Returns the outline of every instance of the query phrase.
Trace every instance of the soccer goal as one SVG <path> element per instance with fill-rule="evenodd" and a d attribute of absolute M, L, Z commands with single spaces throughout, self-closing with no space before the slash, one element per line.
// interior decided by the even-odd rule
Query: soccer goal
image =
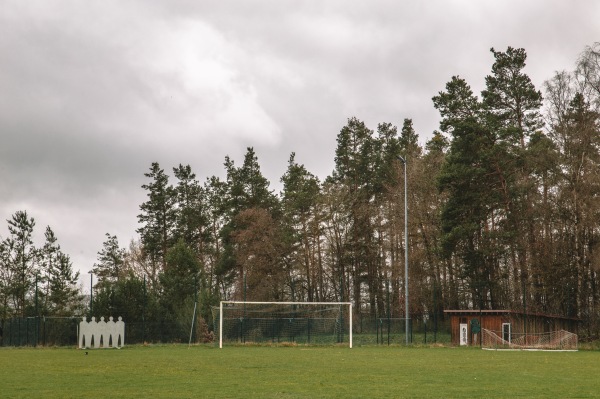
<path fill-rule="evenodd" d="M 522 333 L 517 334 L 513 333 L 499 332 L 486 329 L 482 329 L 482 349 L 507 350 L 551 350 L 574 351 L 578 351 L 578 338 L 577 334 L 562 330 L 545 333 L 530 333 L 526 334 Z"/>
<path fill-rule="evenodd" d="M 263 302 L 221 301 L 219 307 L 213 307 L 213 320 L 215 333 L 219 338 L 219 348 L 222 348 L 224 343 L 285 343 L 318 345 L 347 343 L 352 349 L 352 304 L 348 302 Z"/>

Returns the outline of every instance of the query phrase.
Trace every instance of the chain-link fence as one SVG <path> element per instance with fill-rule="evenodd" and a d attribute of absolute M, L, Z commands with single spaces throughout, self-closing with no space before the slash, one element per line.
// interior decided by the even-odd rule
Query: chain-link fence
<path fill-rule="evenodd" d="M 77 344 L 77 330 L 79 319 L 67 317 L 27 317 L 25 318 L 13 318 L 0 321 L 0 346 L 68 346 Z"/>
<path fill-rule="evenodd" d="M 431 320 L 428 318 L 418 317 L 408 320 L 408 341 L 406 334 L 406 318 L 378 318 L 370 316 L 358 315 L 356 322 L 353 328 L 353 340 L 356 345 L 402 345 L 407 343 L 412 344 L 432 344 L 436 343 L 447 344 L 451 343 L 450 334 L 450 325 L 449 320 Z"/>
<path fill-rule="evenodd" d="M 61 318 L 51 317 L 30 317 L 0 320 L 0 346 L 77 346 L 80 317 Z M 197 342 L 209 342 L 213 341 L 212 325 L 206 324 L 202 318 L 195 319 L 193 327 L 191 317 L 189 322 L 175 323 L 171 321 L 137 321 L 129 322 L 125 318 L 125 344 L 154 343 L 178 343 Z M 401 345 L 406 344 L 406 320 L 402 318 L 376 318 L 359 314 L 354 316 L 353 331 L 353 337 L 354 345 Z M 428 320 L 420 317 L 409 320 L 408 339 L 409 344 L 431 344 L 435 343 L 450 344 L 450 326 L 448 320 Z M 346 337 L 348 332 L 344 331 Z"/>
<path fill-rule="evenodd" d="M 0 320 L 0 346 L 29 346 L 33 347 L 40 346 L 78 346 L 78 340 L 79 324 L 83 318 L 77 317 L 64 318 L 36 317 L 28 317 L 24 318 L 13 318 Z M 143 321 L 129 322 L 125 321 L 125 344 L 156 343 L 168 343 L 189 342 L 191 333 L 191 342 L 203 342 L 210 341 L 211 336 L 207 329 L 207 325 L 202 320 L 194 322 L 196 328 L 192 328 L 191 320 L 187 323 L 178 324 L 164 321 L 155 321 L 147 322 Z"/>

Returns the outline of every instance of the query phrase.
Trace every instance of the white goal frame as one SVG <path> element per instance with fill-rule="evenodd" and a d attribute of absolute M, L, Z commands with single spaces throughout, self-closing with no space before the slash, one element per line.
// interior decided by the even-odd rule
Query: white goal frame
<path fill-rule="evenodd" d="M 351 302 L 275 302 L 237 301 L 220 301 L 219 310 L 219 348 L 222 349 L 223 345 L 223 305 L 226 304 L 251 305 L 300 305 L 304 306 L 311 305 L 333 305 L 348 306 L 349 312 L 348 322 L 349 342 L 349 348 L 353 348 L 353 334 L 352 327 L 353 323 L 352 304 Z"/>
<path fill-rule="evenodd" d="M 485 328 L 481 330 L 482 340 L 482 349 L 487 350 L 500 350 L 548 351 L 561 352 L 578 350 L 578 335 L 564 330 L 559 330 L 542 333 L 532 333 L 526 334 L 522 333 L 516 334 L 512 333 L 508 337 L 508 341 L 504 336 L 504 329 L 500 331 L 489 330 Z"/>

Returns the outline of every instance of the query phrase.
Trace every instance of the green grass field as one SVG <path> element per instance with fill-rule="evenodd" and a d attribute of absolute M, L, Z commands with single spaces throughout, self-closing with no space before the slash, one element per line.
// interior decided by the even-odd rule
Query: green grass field
<path fill-rule="evenodd" d="M 486 351 L 476 348 L 356 347 L 352 349 L 344 347 L 226 347 L 220 350 L 211 346 L 166 345 L 162 346 L 130 346 L 120 350 L 110 349 L 82 350 L 69 348 L 49 349 L 21 348 L 0 348 L 0 398 L 132 398 L 136 397 L 211 398 L 400 398 L 404 397 L 461 398 L 515 398 L 585 398 L 600 397 L 600 380 L 597 376 L 600 355 L 599 351 L 557 352 L 512 352 Z"/>

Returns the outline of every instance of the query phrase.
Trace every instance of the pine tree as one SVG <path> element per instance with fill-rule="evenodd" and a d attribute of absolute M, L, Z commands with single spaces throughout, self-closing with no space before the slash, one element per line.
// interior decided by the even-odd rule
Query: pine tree
<path fill-rule="evenodd" d="M 257 156 L 253 148 L 249 147 L 244 157 L 244 161 L 241 167 L 236 168 L 233 162 L 227 157 L 225 163 L 230 194 L 228 207 L 230 215 L 234 215 L 245 209 L 256 208 L 260 208 L 268 210 L 273 213 L 277 213 L 278 202 L 276 197 L 273 192 L 269 188 L 269 182 L 263 175 L 261 171 Z"/>
<path fill-rule="evenodd" d="M 542 103 L 542 96 L 540 91 L 536 90 L 528 75 L 523 73 L 527 56 L 525 50 L 508 47 L 506 52 L 495 51 L 492 47 L 491 51 L 494 55 L 495 61 L 492 67 L 492 75 L 486 76 L 486 89 L 482 91 L 483 106 L 488 114 L 490 127 L 496 130 L 499 140 L 505 140 L 512 145 L 519 145 L 523 150 L 529 136 L 542 126 L 541 116 L 539 110 Z"/>
<path fill-rule="evenodd" d="M 166 257 L 167 265 L 160 275 L 160 281 L 162 289 L 160 297 L 160 305 L 165 323 L 171 324 L 171 330 L 173 333 L 172 339 L 182 340 L 186 335 L 186 330 L 189 335 L 189 326 L 190 316 L 193 312 L 194 306 L 200 287 L 204 285 L 202 281 L 201 267 L 193 250 L 180 238 L 169 250 Z"/>
<path fill-rule="evenodd" d="M 462 79 L 455 76 L 446 86 L 447 92 L 441 92 L 433 98 L 434 106 L 439 110 L 442 117 L 440 128 L 451 135 L 450 147 L 438 179 L 439 190 L 447 196 L 441 212 L 442 234 L 441 242 L 442 252 L 452 268 L 456 263 L 458 277 L 468 283 L 464 290 L 470 294 L 470 298 L 457 299 L 465 302 L 472 301 L 480 306 L 498 306 L 501 291 L 498 285 L 498 258 L 502 254 L 493 252 L 499 248 L 498 216 L 501 212 L 496 211 L 501 205 L 498 196 L 502 191 L 503 169 L 498 166 L 496 158 L 496 138 L 484 117 L 483 106 L 472 92 L 469 85 Z"/>
<path fill-rule="evenodd" d="M 10 236 L 3 241 L 4 253 L 4 260 L 10 279 L 7 283 L 7 288 L 14 313 L 21 317 L 26 317 L 26 312 L 27 298 L 34 288 L 36 276 L 38 273 L 38 268 L 37 264 L 39 256 L 39 252 L 34 245 L 33 240 L 33 232 L 35 224 L 34 218 L 30 218 L 25 211 L 17 211 L 8 222 L 8 227 Z"/>
<path fill-rule="evenodd" d="M 189 165 L 184 166 L 180 164 L 177 168 L 173 168 L 174 175 L 178 180 L 178 185 L 174 188 L 176 197 L 176 222 L 174 230 L 174 236 L 183 240 L 199 254 L 202 252 L 203 246 L 208 237 L 206 229 L 207 219 L 205 214 L 204 195 L 203 190 L 196 178 Z"/>
<path fill-rule="evenodd" d="M 418 136 L 415 131 L 413 125 L 412 119 L 405 118 L 404 120 L 399 141 L 400 146 L 403 150 L 404 156 L 411 158 L 417 158 L 420 154 L 420 147 L 418 143 Z"/>
<path fill-rule="evenodd" d="M 226 214 L 226 205 L 228 202 L 228 194 L 227 183 L 220 180 L 218 177 L 213 176 L 204 183 L 203 191 L 205 197 L 207 224 L 207 240 L 202 253 L 202 262 L 205 267 L 208 290 L 208 295 L 216 301 L 220 296 L 220 287 L 225 287 L 224 275 L 223 271 L 229 268 L 220 269 L 223 256 L 223 250 L 224 246 L 223 239 L 228 237 L 224 230 L 228 221 Z"/>
<path fill-rule="evenodd" d="M 46 276 L 48 284 L 48 296 L 47 301 L 50 314 L 57 316 L 71 316 L 79 313 L 82 309 L 81 303 L 82 297 L 80 293 L 78 285 L 79 277 L 79 271 L 75 272 L 69 256 L 59 251 L 57 260 L 47 271 Z"/>
<path fill-rule="evenodd" d="M 377 247 L 375 239 L 375 229 L 371 219 L 372 211 L 372 201 L 375 195 L 375 188 L 380 187 L 377 180 L 377 161 L 380 155 L 377 150 L 381 147 L 373 137 L 373 133 L 364 123 L 355 118 L 350 118 L 346 126 L 341 129 L 337 137 L 337 144 L 335 162 L 335 168 L 332 178 L 334 182 L 346 186 L 347 196 L 344 201 L 349 225 L 349 235 L 343 249 L 342 259 L 339 260 L 341 266 L 338 279 L 348 287 L 340 287 L 340 292 L 351 290 L 356 305 L 358 308 L 361 295 L 361 282 L 366 281 L 369 288 L 369 298 L 370 310 L 374 316 L 377 312 L 379 285 L 377 267 Z"/>
<path fill-rule="evenodd" d="M 448 195 L 447 201 L 444 205 L 441 216 L 442 220 L 442 248 L 446 257 L 457 256 L 461 263 L 461 277 L 466 279 L 477 303 L 489 299 L 493 309 L 496 300 L 493 289 L 494 277 L 494 252 L 498 247 L 493 244 L 494 229 L 488 228 L 491 223 L 495 225 L 493 209 L 497 207 L 497 200 L 494 196 L 495 188 L 489 177 L 491 166 L 487 158 L 493 146 L 493 138 L 489 131 L 475 121 L 456 124 L 453 128 L 453 137 L 448 155 L 439 178 L 439 188 Z"/>
<path fill-rule="evenodd" d="M 543 125 L 539 111 L 542 103 L 542 95 L 534 86 L 529 77 L 523 71 L 527 56 L 525 50 L 508 47 L 507 52 L 499 52 L 491 49 L 495 59 L 492 69 L 492 74 L 486 77 L 486 88 L 482 93 L 482 97 L 486 122 L 496 138 L 496 149 L 492 161 L 496 166 L 503 188 L 507 213 L 507 231 L 512 232 L 511 244 L 511 256 L 513 284 L 515 294 L 513 298 L 513 307 L 526 302 L 528 294 L 527 288 L 531 285 L 530 276 L 530 266 L 533 260 L 530 249 L 536 246 L 535 208 L 538 201 L 537 188 L 533 186 L 530 176 L 529 154 L 527 144 L 531 136 Z"/>
<path fill-rule="evenodd" d="M 119 280 L 119 279 L 124 273 L 126 250 L 120 247 L 118 241 L 117 236 L 106 233 L 106 240 L 103 244 L 103 248 L 98 252 L 97 257 L 98 262 L 94 264 L 93 272 L 98 278 L 97 286 L 109 286 Z"/>
<path fill-rule="evenodd" d="M 230 158 L 226 156 L 225 165 L 227 176 L 226 185 L 227 189 L 226 198 L 223 209 L 224 224 L 220 232 L 220 236 L 222 244 L 222 250 L 217 269 L 218 278 L 227 284 L 234 284 L 237 278 L 237 287 L 241 287 L 243 276 L 243 265 L 240 264 L 234 237 L 243 227 L 239 226 L 239 215 L 247 213 L 251 215 L 262 215 L 263 211 L 267 212 L 273 221 L 278 221 L 280 214 L 280 207 L 278 199 L 269 188 L 269 182 L 262 174 L 256 153 L 253 148 L 249 147 L 245 155 L 243 165 L 238 168 Z"/>
<path fill-rule="evenodd" d="M 301 300 L 315 301 L 318 296 L 319 267 L 316 241 L 320 239 L 320 235 L 315 233 L 314 225 L 318 220 L 315 209 L 320 191 L 319 180 L 304 167 L 295 161 L 295 154 L 291 153 L 288 163 L 288 167 L 281 181 L 283 183 L 282 202 L 284 230 L 285 262 L 288 266 L 288 276 L 292 299 Z"/>
<path fill-rule="evenodd" d="M 146 253 L 155 269 L 163 269 L 166 265 L 166 254 L 171 245 L 173 245 L 173 234 L 176 221 L 175 198 L 175 192 L 173 188 L 169 183 L 169 178 L 160 167 L 158 163 L 154 162 L 151 166 L 150 171 L 144 175 L 151 179 L 150 183 L 144 185 L 141 187 L 147 191 L 148 200 L 139 206 L 142 213 L 138 215 L 138 222 L 143 226 L 137 229 Z"/>
<path fill-rule="evenodd" d="M 451 134 L 455 128 L 465 121 L 472 120 L 479 120 L 481 109 L 481 104 L 470 88 L 466 81 L 458 76 L 453 76 L 450 82 L 446 83 L 446 92 L 440 92 L 432 98 L 435 108 L 439 111 L 442 118 L 440 122 L 440 129 L 444 132 Z"/>

